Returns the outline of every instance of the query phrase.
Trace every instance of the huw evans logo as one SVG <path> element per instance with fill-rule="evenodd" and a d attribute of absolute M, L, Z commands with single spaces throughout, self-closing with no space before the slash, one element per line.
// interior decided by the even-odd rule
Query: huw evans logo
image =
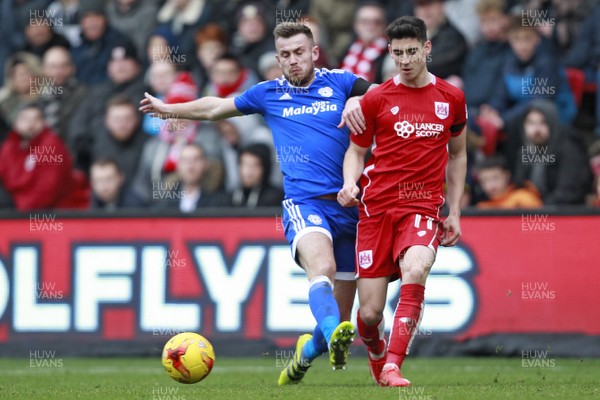
<path fill-rule="evenodd" d="M 550 349 L 544 350 L 523 350 L 521 363 L 523 368 L 554 368 L 556 365 L 555 359 L 549 357 Z"/>
<path fill-rule="evenodd" d="M 285 118 L 289 117 L 293 115 L 301 115 L 308 114 L 315 115 L 321 112 L 327 112 L 331 111 L 335 112 L 339 110 L 336 104 L 329 101 L 316 101 L 312 102 L 310 106 L 303 105 L 302 107 L 289 107 L 284 109 L 282 116 Z"/>

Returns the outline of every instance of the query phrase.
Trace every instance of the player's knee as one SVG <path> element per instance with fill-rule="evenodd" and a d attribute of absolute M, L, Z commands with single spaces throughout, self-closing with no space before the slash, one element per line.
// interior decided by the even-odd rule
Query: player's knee
<path fill-rule="evenodd" d="M 413 283 L 416 282 L 424 282 L 428 275 L 430 271 L 433 264 L 433 260 L 429 257 L 421 256 L 417 256 L 413 257 L 405 257 L 401 264 L 402 278 L 403 282 Z"/>
<path fill-rule="evenodd" d="M 383 310 L 378 310 L 372 307 L 366 306 L 360 306 L 360 318 L 366 325 L 371 326 L 379 324 L 383 317 Z"/>
<path fill-rule="evenodd" d="M 426 263 L 405 263 L 402 268 L 402 282 L 408 283 L 423 282 L 427 277 L 432 267 Z"/>
<path fill-rule="evenodd" d="M 325 276 L 329 278 L 333 283 L 334 279 L 336 270 L 335 263 L 324 261 L 317 261 L 319 262 L 312 263 L 309 267 L 309 276 Z"/>

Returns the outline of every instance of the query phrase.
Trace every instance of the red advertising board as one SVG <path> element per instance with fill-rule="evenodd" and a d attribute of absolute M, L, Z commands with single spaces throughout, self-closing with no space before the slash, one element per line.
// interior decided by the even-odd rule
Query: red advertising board
<path fill-rule="evenodd" d="M 67 337 L 71 343 L 129 343 L 152 342 L 182 331 L 198 331 L 212 338 L 236 338 L 287 345 L 297 333 L 311 331 L 314 322 L 307 304 L 307 283 L 303 273 L 293 262 L 277 217 L 243 218 L 60 218 L 41 213 L 31 215 L 29 219 L 0 219 L 0 352 L 6 352 L 7 344 L 18 344 L 35 337 L 37 341 L 58 341 Z M 427 284 L 425 313 L 420 329 L 433 335 L 442 334 L 463 341 L 491 334 L 569 334 L 600 335 L 600 216 L 560 216 L 526 214 L 517 216 L 492 216 L 462 217 L 463 235 L 459 246 L 440 249 Z M 390 322 L 400 285 L 395 282 L 389 289 L 386 319 Z"/>

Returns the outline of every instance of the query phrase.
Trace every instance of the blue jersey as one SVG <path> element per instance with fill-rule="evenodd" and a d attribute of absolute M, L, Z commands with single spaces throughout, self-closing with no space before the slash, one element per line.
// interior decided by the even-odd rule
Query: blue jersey
<path fill-rule="evenodd" d="M 244 114 L 259 113 L 264 117 L 272 131 L 278 162 L 281 167 L 286 198 L 301 200 L 336 193 L 341 189 L 343 182 L 342 164 L 345 153 L 349 145 L 349 132 L 347 128 L 337 129 L 345 103 L 358 76 L 342 70 L 315 69 L 315 80 L 307 87 L 293 87 L 284 77 L 256 84 L 235 98 L 235 107 Z"/>

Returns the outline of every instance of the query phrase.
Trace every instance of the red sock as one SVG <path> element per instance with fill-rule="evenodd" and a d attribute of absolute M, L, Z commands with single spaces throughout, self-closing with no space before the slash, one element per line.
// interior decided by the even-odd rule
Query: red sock
<path fill-rule="evenodd" d="M 389 342 L 386 363 L 392 363 L 400 367 L 409 351 L 411 342 L 418 327 L 422 313 L 425 286 L 417 284 L 403 284 L 401 287 L 400 299 L 394 315 L 394 319 Z"/>
<path fill-rule="evenodd" d="M 383 317 L 379 324 L 370 326 L 365 323 L 361 318 L 359 309 L 358 313 L 357 322 L 358 331 L 360 336 L 367 348 L 369 352 L 373 355 L 378 355 L 383 353 L 385 349 L 384 334 L 384 322 Z"/>

